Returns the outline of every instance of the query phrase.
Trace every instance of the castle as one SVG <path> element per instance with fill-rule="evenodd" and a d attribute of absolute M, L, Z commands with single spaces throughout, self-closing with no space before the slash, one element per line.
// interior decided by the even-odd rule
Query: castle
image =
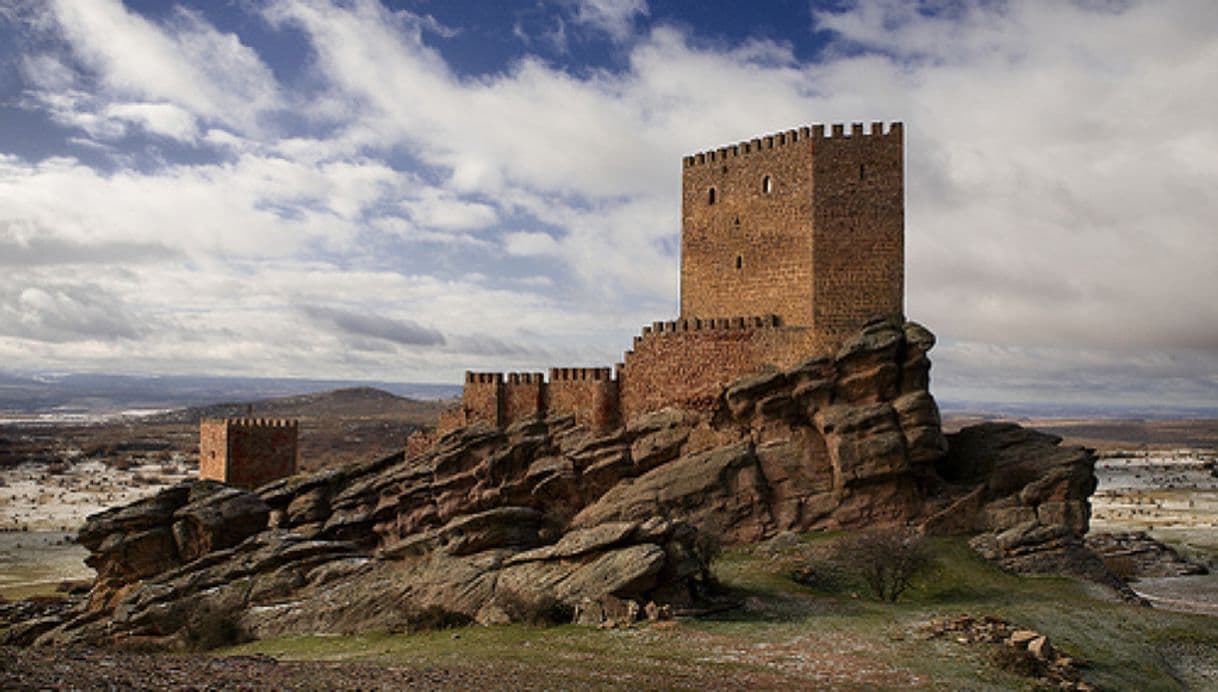
<path fill-rule="evenodd" d="M 903 124 L 874 122 L 867 130 L 862 124 L 803 127 L 688 156 L 682 162 L 680 318 L 646 326 L 616 367 L 554 367 L 546 373 L 466 372 L 461 403 L 441 414 L 436 435 L 476 422 L 499 426 L 544 415 L 572 415 L 578 424 L 601 430 L 670 405 L 696 406 L 713 401 L 723 386 L 742 376 L 769 368 L 789 368 L 811 356 L 833 352 L 845 338 L 876 318 L 901 318 L 903 311 L 904 231 Z M 200 476 L 250 488 L 295 472 L 297 450 L 295 421 L 248 419 L 203 420 L 200 429 Z M 408 457 L 426 450 L 435 437 L 416 433 L 407 442 Z"/>
<path fill-rule="evenodd" d="M 550 368 L 548 380 L 541 372 L 513 373 L 467 372 L 461 402 L 441 416 L 437 434 L 477 421 L 499 426 L 543 415 L 573 415 L 577 423 L 603 429 L 673 404 L 696 405 L 716 396 L 723 385 L 739 377 L 771 367 L 788 368 L 813 355 L 833 352 L 843 339 L 874 319 L 902 317 L 904 288 L 903 124 L 874 122 L 867 131 L 862 124 L 803 127 L 688 156 L 683 159 L 680 294 L 680 318 L 645 327 L 616 367 Z M 408 444 L 408 454 L 427 444 L 418 437 Z"/>

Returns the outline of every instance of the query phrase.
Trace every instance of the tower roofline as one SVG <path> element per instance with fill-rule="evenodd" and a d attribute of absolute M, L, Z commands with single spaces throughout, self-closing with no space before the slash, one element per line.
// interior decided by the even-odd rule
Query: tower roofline
<path fill-rule="evenodd" d="M 809 139 L 818 140 L 832 138 L 851 137 L 902 136 L 903 124 L 899 121 L 890 122 L 886 133 L 883 121 L 873 121 L 867 129 L 862 122 L 852 123 L 848 134 L 844 123 L 829 124 L 829 134 L 826 134 L 826 124 L 817 124 L 764 135 L 730 145 L 702 151 L 683 157 L 683 166 L 687 168 L 717 162 Z"/>

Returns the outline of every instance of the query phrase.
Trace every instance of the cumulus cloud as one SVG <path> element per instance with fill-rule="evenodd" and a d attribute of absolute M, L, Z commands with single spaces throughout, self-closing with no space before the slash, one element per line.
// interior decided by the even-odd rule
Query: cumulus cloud
<path fill-rule="evenodd" d="M 634 22 L 636 15 L 647 15 L 649 11 L 646 0 L 575 0 L 574 21 L 603 31 L 616 41 L 623 41 L 634 32 Z"/>
<path fill-rule="evenodd" d="M 403 201 L 402 205 L 414 222 L 423 227 L 447 230 L 465 230 L 485 228 L 498 222 L 498 214 L 495 208 L 489 204 L 464 199 L 436 188 L 424 188 L 417 192 L 415 198 Z"/>
<path fill-rule="evenodd" d="M 189 112 L 172 104 L 164 103 L 116 103 L 105 107 L 104 115 L 111 119 L 131 122 L 139 125 L 149 132 L 158 135 L 184 141 L 193 141 L 198 135 L 197 121 Z"/>
<path fill-rule="evenodd" d="M 181 110 L 210 121 L 229 124 L 244 130 L 256 128 L 259 117 L 266 110 L 276 106 L 279 95 L 275 78 L 253 49 L 241 43 L 236 35 L 219 31 L 197 12 L 177 7 L 165 25 L 158 25 L 125 8 L 119 0 L 96 0 L 84 3 L 67 0 L 54 0 L 45 9 L 62 38 L 67 42 L 80 74 L 70 77 L 62 64 L 50 71 L 45 57 L 40 69 L 29 72 L 33 84 L 50 92 L 62 87 L 66 79 L 94 78 L 105 94 L 175 105 Z"/>
<path fill-rule="evenodd" d="M 509 254 L 518 255 L 557 255 L 560 251 L 560 245 L 551 235 L 541 232 L 513 232 L 504 235 L 504 248 Z"/>

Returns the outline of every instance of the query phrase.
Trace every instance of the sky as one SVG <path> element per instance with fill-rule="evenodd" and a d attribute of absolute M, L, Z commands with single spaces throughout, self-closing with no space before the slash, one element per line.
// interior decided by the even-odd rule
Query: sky
<path fill-rule="evenodd" d="M 938 334 L 932 385 L 941 399 L 1218 407 L 1218 2 L 1157 0 L 732 2 L 657 0 L 198 0 L 0 0 L 0 369 L 31 371 L 293 376 L 457 383 L 463 370 L 522 370 L 616 363 L 642 325 L 675 317 L 678 307 L 680 161 L 683 155 L 812 123 L 903 121 L 906 135 L 906 314 Z"/>

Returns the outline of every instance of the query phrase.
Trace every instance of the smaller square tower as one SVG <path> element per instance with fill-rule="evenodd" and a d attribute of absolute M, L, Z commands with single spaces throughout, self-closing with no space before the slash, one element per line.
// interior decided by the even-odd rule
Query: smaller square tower
<path fill-rule="evenodd" d="M 251 490 L 272 481 L 295 474 L 298 450 L 298 421 L 284 419 L 228 418 L 224 419 L 203 419 L 200 424 L 199 463 L 199 478 L 220 481 L 233 486 Z"/>

